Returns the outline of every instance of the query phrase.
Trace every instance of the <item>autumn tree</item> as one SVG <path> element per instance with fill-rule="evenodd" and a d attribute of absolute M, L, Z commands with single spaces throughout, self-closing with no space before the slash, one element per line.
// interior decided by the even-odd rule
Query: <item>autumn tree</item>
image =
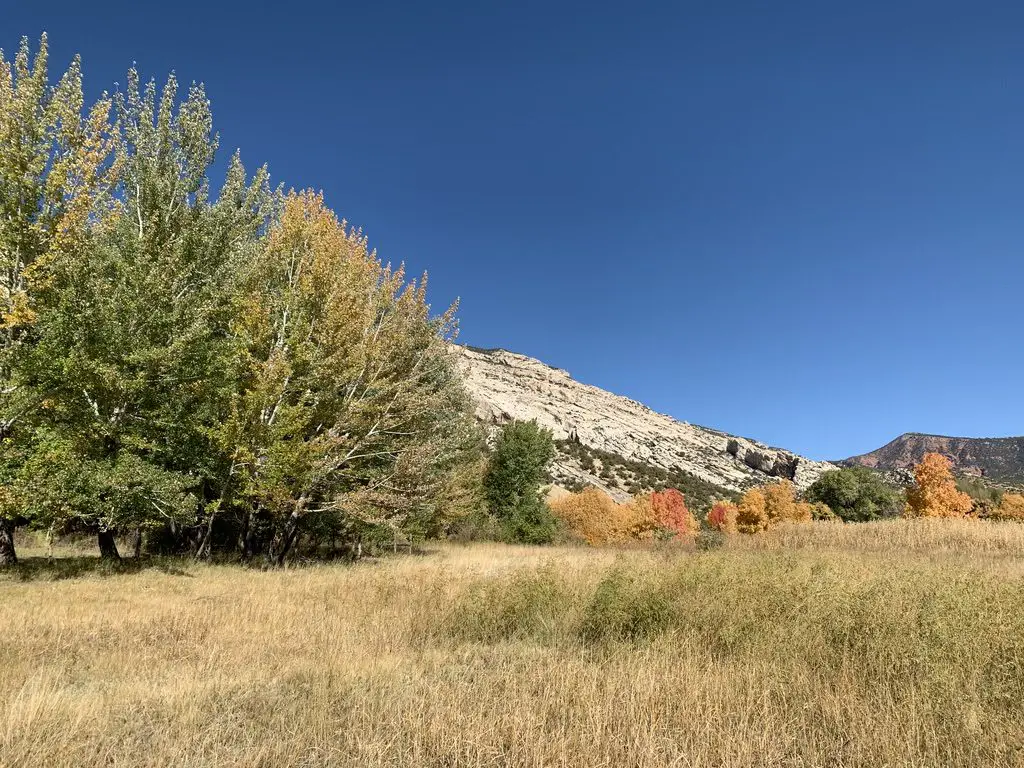
<path fill-rule="evenodd" d="M 803 516 L 797 506 L 794 487 L 791 481 L 783 480 L 778 482 L 769 484 L 762 488 L 765 499 L 765 512 L 769 527 L 784 521 L 794 521 Z"/>
<path fill-rule="evenodd" d="M 951 463 L 947 457 L 937 453 L 928 453 L 914 468 L 915 485 L 907 491 L 907 502 L 905 517 L 964 517 L 971 511 L 973 504 L 970 496 L 958 490 L 951 469 Z"/>
<path fill-rule="evenodd" d="M 738 522 L 739 510 L 736 504 L 730 501 L 723 500 L 719 500 L 714 502 L 706 517 L 709 527 L 724 533 L 730 534 L 738 532 Z"/>
<path fill-rule="evenodd" d="M 695 516 L 687 507 L 684 495 L 677 489 L 672 488 L 662 491 L 656 491 L 649 494 L 654 513 L 654 517 L 659 527 L 676 537 L 682 538 L 695 536 L 699 530 L 699 524 Z"/>
<path fill-rule="evenodd" d="M 749 534 L 758 533 L 767 530 L 769 523 L 766 494 L 762 488 L 751 488 L 742 495 L 737 505 L 736 526 L 739 532 Z"/>
<path fill-rule="evenodd" d="M 995 507 L 990 516 L 992 519 L 1019 522 L 1024 522 L 1024 494 L 1016 493 L 1006 493 L 1002 495 L 1001 502 Z"/>
<path fill-rule="evenodd" d="M 264 548 L 272 562 L 282 563 L 304 526 L 328 525 L 340 530 L 371 526 L 411 535 L 422 534 L 446 506 L 460 481 L 453 474 L 467 463 L 479 441 L 447 342 L 455 332 L 454 307 L 438 318 L 431 318 L 426 298 L 426 278 L 407 282 L 402 269 L 393 270 L 378 260 L 363 235 L 335 217 L 318 194 L 289 194 L 243 294 L 232 331 L 241 344 L 236 365 L 242 380 L 227 417 L 216 433 L 230 467 L 218 505 L 209 515 L 220 514 L 239 520 L 242 550 L 247 557 Z"/>
<path fill-rule="evenodd" d="M 552 498 L 549 502 L 550 507 L 555 516 L 564 526 L 569 533 L 582 539 L 592 546 L 600 546 L 621 541 L 630 535 L 631 524 L 630 515 L 625 509 L 601 489 L 591 486 L 577 493 L 568 493 Z"/>

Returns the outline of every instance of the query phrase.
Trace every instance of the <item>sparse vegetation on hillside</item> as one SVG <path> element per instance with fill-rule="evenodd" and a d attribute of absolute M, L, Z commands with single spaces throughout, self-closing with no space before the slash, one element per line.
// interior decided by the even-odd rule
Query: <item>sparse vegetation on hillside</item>
<path fill-rule="evenodd" d="M 735 492 L 710 483 L 679 469 L 661 469 L 605 451 L 589 447 L 575 440 L 559 440 L 556 444 L 560 457 L 572 462 L 588 473 L 599 477 L 610 485 L 632 495 L 655 491 L 674 489 L 682 492 L 690 509 L 702 516 L 716 499 L 731 498 L 738 496 Z M 556 477 L 556 481 L 562 481 L 570 491 L 583 490 L 583 484 Z"/>

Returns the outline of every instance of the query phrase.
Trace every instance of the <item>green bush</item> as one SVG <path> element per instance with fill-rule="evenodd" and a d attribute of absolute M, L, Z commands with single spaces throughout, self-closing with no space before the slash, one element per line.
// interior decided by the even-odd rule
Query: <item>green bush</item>
<path fill-rule="evenodd" d="M 858 466 L 838 469 L 824 473 L 805 493 L 807 501 L 824 503 L 840 518 L 847 522 L 866 521 L 899 514 L 904 506 L 904 498 L 902 492 L 888 483 L 876 472 L 868 468 Z"/>
<path fill-rule="evenodd" d="M 602 579 L 585 611 L 579 630 L 580 637 L 589 643 L 609 640 L 630 641 L 648 640 L 663 632 L 672 625 L 674 617 L 672 604 L 668 594 L 662 585 L 621 569 L 614 569 Z"/>

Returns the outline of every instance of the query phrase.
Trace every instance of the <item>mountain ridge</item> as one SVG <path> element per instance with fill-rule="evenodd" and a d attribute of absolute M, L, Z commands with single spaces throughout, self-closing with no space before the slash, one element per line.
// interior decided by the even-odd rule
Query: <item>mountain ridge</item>
<path fill-rule="evenodd" d="M 1024 436 L 996 437 L 962 437 L 916 432 L 907 432 L 872 451 L 834 462 L 846 466 L 858 465 L 888 471 L 908 469 L 921 460 L 925 453 L 935 452 L 947 456 L 952 463 L 954 472 L 965 475 L 972 475 L 1003 483 L 1024 483 Z"/>

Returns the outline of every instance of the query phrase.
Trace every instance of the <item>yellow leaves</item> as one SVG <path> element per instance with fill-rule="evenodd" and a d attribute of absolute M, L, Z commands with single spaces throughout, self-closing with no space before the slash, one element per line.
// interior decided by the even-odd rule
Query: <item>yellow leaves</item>
<path fill-rule="evenodd" d="M 1007 493 L 1003 495 L 1001 503 L 991 516 L 995 519 L 1016 521 L 1024 523 L 1024 494 L 1016 493 Z"/>
<path fill-rule="evenodd" d="M 18 291 L 10 295 L 8 308 L 0 316 L 0 328 L 15 329 L 30 326 L 35 323 L 37 316 L 30 306 L 28 295 L 23 291 Z"/>
<path fill-rule="evenodd" d="M 736 527 L 739 532 L 751 534 L 765 531 L 779 523 L 801 523 L 812 522 L 814 506 L 808 503 L 796 501 L 794 485 L 788 479 L 765 486 L 748 490 L 740 499 L 736 515 Z"/>
<path fill-rule="evenodd" d="M 769 524 L 765 492 L 760 488 L 753 488 L 744 493 L 738 504 L 736 523 L 738 532 L 752 534 L 767 530 Z"/>
<path fill-rule="evenodd" d="M 597 487 L 589 487 L 578 493 L 569 493 L 550 500 L 549 505 L 556 517 L 560 519 L 572 534 L 595 546 L 649 540 L 661 531 L 683 538 L 689 538 L 697 534 L 699 526 L 695 517 L 687 510 L 681 493 L 674 491 L 640 494 L 625 502 L 619 503 Z"/>
<path fill-rule="evenodd" d="M 951 463 L 946 457 L 936 453 L 928 453 L 914 469 L 915 485 L 907 493 L 907 505 L 904 513 L 905 517 L 966 517 L 974 506 L 970 496 L 958 490 L 951 471 Z"/>
<path fill-rule="evenodd" d="M 550 501 L 549 505 L 555 515 L 563 522 L 570 532 L 578 536 L 594 547 L 619 541 L 626 537 L 630 524 L 622 508 L 609 496 L 598 488 L 590 487 L 578 493 L 571 493 Z"/>
<path fill-rule="evenodd" d="M 35 323 L 34 292 L 47 287 L 54 261 L 78 254 L 93 230 L 98 229 L 111 205 L 116 172 L 110 161 L 116 139 L 109 121 L 111 100 L 104 95 L 84 116 L 80 64 L 77 57 L 49 96 L 47 85 L 47 47 L 44 35 L 33 66 L 29 66 L 28 42 L 24 40 L 12 67 L 0 54 L 0 177 L 9 181 L 8 204 L 17 208 L 0 229 L 0 252 L 6 256 L 0 293 L 2 323 L 5 328 L 23 327 Z"/>

